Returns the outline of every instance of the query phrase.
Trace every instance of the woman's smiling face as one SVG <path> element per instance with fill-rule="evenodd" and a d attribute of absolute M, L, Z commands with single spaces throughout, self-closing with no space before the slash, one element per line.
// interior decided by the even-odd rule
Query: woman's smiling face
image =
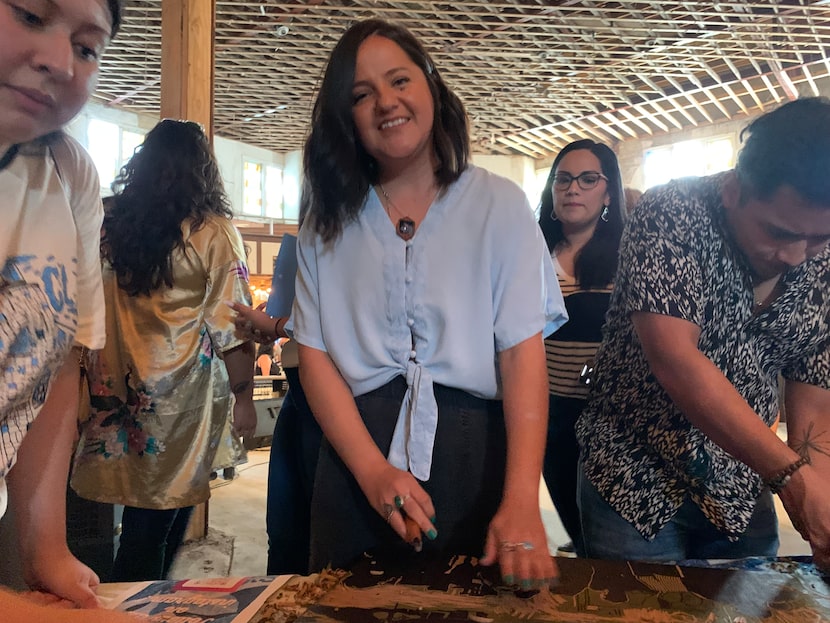
<path fill-rule="evenodd" d="M 353 106 L 352 111 L 354 122 L 361 142 L 366 152 L 376 160 L 382 171 L 392 165 L 399 167 L 424 157 L 431 158 L 434 115 L 434 101 L 425 75 L 400 46 L 391 40 L 378 35 L 372 35 L 365 40 L 358 49 L 352 93 Z"/>

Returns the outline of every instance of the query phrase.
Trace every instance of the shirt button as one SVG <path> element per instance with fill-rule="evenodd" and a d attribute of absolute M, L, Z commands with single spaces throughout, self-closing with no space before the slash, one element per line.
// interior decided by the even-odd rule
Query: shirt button
<path fill-rule="evenodd" d="M 405 283 L 410 284 L 412 282 L 412 278 L 411 276 L 407 276 L 405 279 Z"/>
<path fill-rule="evenodd" d="M 414 360 L 417 354 L 416 349 L 415 351 L 414 349 L 410 351 L 410 358 Z"/>
<path fill-rule="evenodd" d="M 409 241 L 406 241 L 406 247 L 410 248 L 411 246 L 412 248 L 413 242 L 411 240 L 407 240 Z"/>
<path fill-rule="evenodd" d="M 407 324 L 410 328 L 411 327 L 414 325 L 414 319 L 410 318 L 407 320 Z"/>

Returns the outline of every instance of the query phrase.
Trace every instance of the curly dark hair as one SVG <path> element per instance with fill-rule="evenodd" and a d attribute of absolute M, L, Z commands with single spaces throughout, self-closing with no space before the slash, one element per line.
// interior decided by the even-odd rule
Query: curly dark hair
<path fill-rule="evenodd" d="M 119 287 L 132 296 L 145 295 L 163 286 L 173 287 L 171 259 L 174 248 L 183 246 L 182 223 L 190 219 L 191 231 L 199 230 L 208 215 L 217 215 L 231 219 L 233 215 L 212 149 L 200 125 L 189 121 L 163 120 L 152 129 L 113 183 L 112 207 L 105 214 L 101 248 L 102 254 L 109 262 L 116 274 Z"/>
<path fill-rule="evenodd" d="M 433 129 L 433 145 L 438 161 L 436 173 L 439 186 L 444 188 L 457 179 L 467 166 L 470 152 L 468 119 L 463 104 L 444 82 L 428 53 L 411 32 L 401 26 L 377 19 L 357 22 L 347 30 L 331 52 L 313 109 L 310 133 L 305 144 L 304 159 L 305 175 L 300 209 L 306 215 L 310 227 L 328 243 L 337 238 L 346 224 L 357 217 L 370 186 L 378 181 L 379 173 L 377 163 L 365 150 L 359 139 L 352 115 L 352 92 L 357 54 L 362 43 L 372 35 L 379 35 L 396 43 L 424 73 L 433 99 L 435 114 Z"/>
<path fill-rule="evenodd" d="M 791 101 L 756 119 L 741 131 L 741 138 L 746 140 L 737 160 L 736 169 L 741 185 L 743 200 L 753 196 L 762 200 L 769 199 L 782 185 L 789 185 L 803 197 L 820 206 L 830 206 L 830 103 L 830 99 L 823 97 L 809 97 Z"/>
<path fill-rule="evenodd" d="M 604 144 L 595 142 L 589 139 L 583 139 L 568 144 L 557 155 L 552 165 L 543 190 L 539 206 L 539 224 L 551 253 L 558 243 L 565 239 L 561 222 L 552 218 L 553 208 L 553 200 L 551 189 L 559 164 L 566 154 L 572 151 L 583 149 L 591 152 L 600 160 L 601 171 L 607 178 L 607 190 L 610 200 L 608 207 L 607 221 L 600 220 L 591 238 L 581 250 L 575 259 L 575 278 L 582 288 L 603 287 L 613 282 L 617 270 L 619 245 L 624 225 L 625 211 L 625 200 L 620 170 L 617 158 L 613 150 Z"/>

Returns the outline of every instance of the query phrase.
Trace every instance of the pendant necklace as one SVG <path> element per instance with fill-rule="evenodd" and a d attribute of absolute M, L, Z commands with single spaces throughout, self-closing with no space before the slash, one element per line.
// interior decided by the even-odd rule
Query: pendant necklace
<path fill-rule="evenodd" d="M 405 241 L 409 241 L 414 236 L 416 228 L 415 222 L 409 217 L 402 214 L 392 201 L 382 184 L 378 183 L 381 192 L 386 201 L 386 208 L 387 214 L 391 217 L 389 213 L 389 208 L 393 209 L 401 218 L 398 221 L 396 228 L 396 234 Z"/>

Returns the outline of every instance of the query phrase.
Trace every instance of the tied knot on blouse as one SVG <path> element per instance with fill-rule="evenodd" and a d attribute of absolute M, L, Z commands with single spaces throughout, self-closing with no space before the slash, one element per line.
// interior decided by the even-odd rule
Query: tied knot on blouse
<path fill-rule="evenodd" d="M 407 389 L 400 409 L 387 460 L 396 468 L 409 471 L 420 481 L 428 481 L 430 476 L 433 449 L 438 421 L 438 410 L 433 388 L 433 380 L 428 370 L 414 361 L 408 361 L 406 372 Z"/>

